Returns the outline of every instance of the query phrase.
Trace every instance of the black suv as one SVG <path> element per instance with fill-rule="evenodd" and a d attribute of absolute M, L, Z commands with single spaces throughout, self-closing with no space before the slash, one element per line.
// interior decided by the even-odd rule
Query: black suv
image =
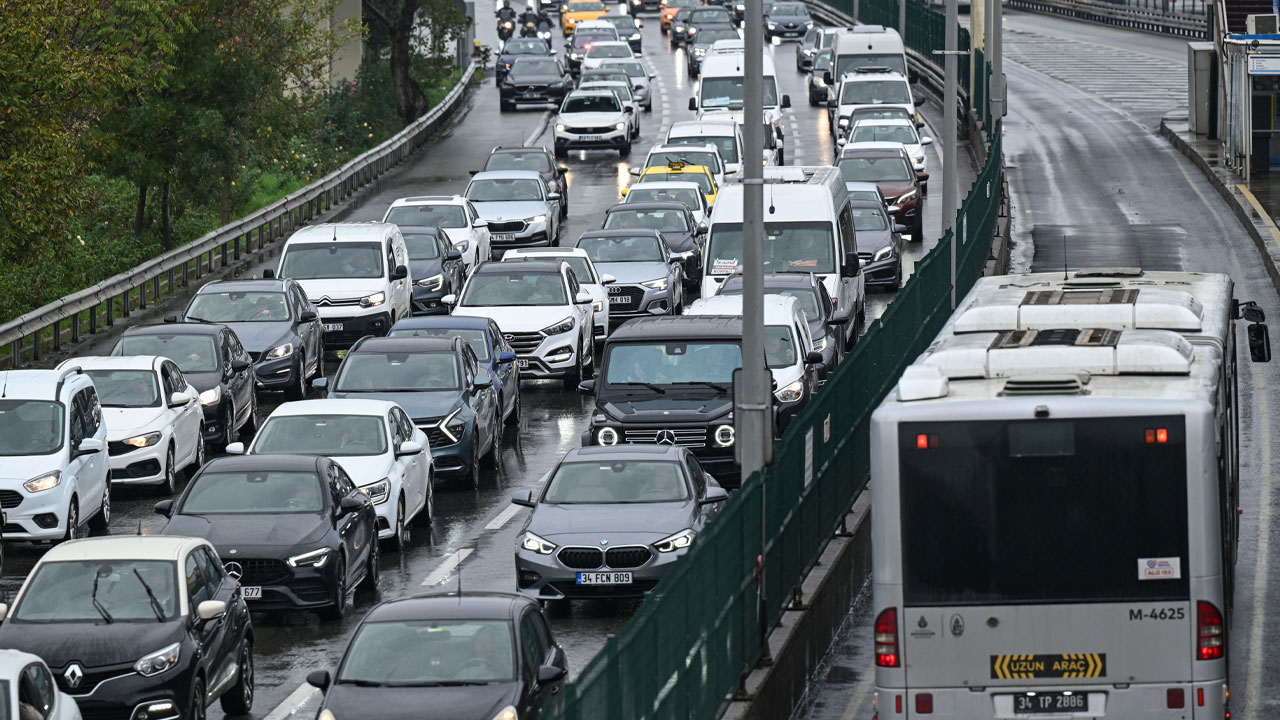
<path fill-rule="evenodd" d="M 492 150 L 481 171 L 506 171 L 521 170 L 538 172 L 552 193 L 559 193 L 561 200 L 560 217 L 564 220 L 568 215 L 569 197 L 566 177 L 567 169 L 557 164 L 555 157 L 552 151 L 543 146 L 515 147 L 496 146 Z"/>
<path fill-rule="evenodd" d="M 734 316 L 674 316 L 636 318 L 623 324 L 608 337 L 602 356 L 598 380 L 587 380 L 578 385 L 582 392 L 594 392 L 596 407 L 589 426 L 582 436 L 582 446 L 628 444 L 671 444 L 689 447 L 708 471 L 724 486 L 737 486 L 742 479 L 734 455 L 735 436 L 732 387 L 733 371 L 741 366 L 742 318 Z"/>
<path fill-rule="evenodd" d="M 565 96 L 572 88 L 572 78 L 560 61 L 553 57 L 529 56 L 516 56 L 511 67 L 499 82 L 500 104 L 500 111 L 514 110 L 518 104 L 552 104 L 558 106 L 563 102 Z"/>

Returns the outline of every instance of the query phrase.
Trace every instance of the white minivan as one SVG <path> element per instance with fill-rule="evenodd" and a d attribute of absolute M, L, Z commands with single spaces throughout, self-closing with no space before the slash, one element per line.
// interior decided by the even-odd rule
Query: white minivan
<path fill-rule="evenodd" d="M 323 325 L 325 346 L 344 350 L 366 335 L 383 336 L 397 320 L 411 316 L 412 282 L 408 270 L 408 252 L 402 235 L 397 225 L 370 222 L 320 224 L 301 228 L 290 237 L 284 246 L 275 276 L 295 279 L 316 306 Z"/>
<path fill-rule="evenodd" d="M 834 42 L 832 67 L 825 73 L 824 79 L 830 88 L 843 76 L 855 72 L 860 68 L 874 67 L 887 69 L 907 77 L 914 83 L 917 76 L 916 72 L 908 68 L 903 41 L 895 29 L 877 25 L 860 25 L 853 28 L 840 29 Z"/>

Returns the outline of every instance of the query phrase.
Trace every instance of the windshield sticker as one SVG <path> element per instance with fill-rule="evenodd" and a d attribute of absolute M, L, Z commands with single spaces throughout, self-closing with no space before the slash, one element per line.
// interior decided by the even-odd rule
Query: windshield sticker
<path fill-rule="evenodd" d="M 1181 579 L 1180 557 L 1169 557 L 1165 558 L 1138 558 L 1138 577 L 1139 581 Z"/>
<path fill-rule="evenodd" d="M 732 274 L 738 265 L 737 258 L 715 258 L 712 263 L 711 273 L 717 275 Z"/>

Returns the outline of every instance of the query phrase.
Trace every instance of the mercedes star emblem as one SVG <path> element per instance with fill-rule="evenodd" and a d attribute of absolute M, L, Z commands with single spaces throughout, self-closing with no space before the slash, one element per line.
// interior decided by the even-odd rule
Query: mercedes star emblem
<path fill-rule="evenodd" d="M 85 674 L 81 666 L 77 663 L 73 663 L 68 666 L 63 675 L 68 687 L 73 690 L 78 688 L 84 679 Z"/>
<path fill-rule="evenodd" d="M 666 429 L 658 432 L 656 439 L 657 444 L 673 445 L 676 444 L 676 436 L 673 430 Z"/>
<path fill-rule="evenodd" d="M 224 567 L 229 577 L 237 581 L 241 579 L 243 575 L 243 569 L 240 563 L 231 560 L 230 562 L 224 563 Z"/>

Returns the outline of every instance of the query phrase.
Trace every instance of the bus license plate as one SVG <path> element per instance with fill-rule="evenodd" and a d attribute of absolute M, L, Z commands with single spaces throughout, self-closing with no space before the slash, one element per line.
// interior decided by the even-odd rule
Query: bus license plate
<path fill-rule="evenodd" d="M 324 323 L 323 326 L 323 330 L 327 332 L 339 332 L 343 331 L 344 327 L 343 323 Z"/>
<path fill-rule="evenodd" d="M 1045 692 L 1014 694 L 1014 713 L 1019 714 L 1055 714 L 1088 711 L 1088 695 L 1083 693 Z"/>
<path fill-rule="evenodd" d="M 632 572 L 579 572 L 577 575 L 577 584 L 582 585 L 623 585 L 632 584 Z"/>
<path fill-rule="evenodd" d="M 262 586 L 244 586 L 242 589 L 242 594 L 245 599 L 262 599 Z"/>

